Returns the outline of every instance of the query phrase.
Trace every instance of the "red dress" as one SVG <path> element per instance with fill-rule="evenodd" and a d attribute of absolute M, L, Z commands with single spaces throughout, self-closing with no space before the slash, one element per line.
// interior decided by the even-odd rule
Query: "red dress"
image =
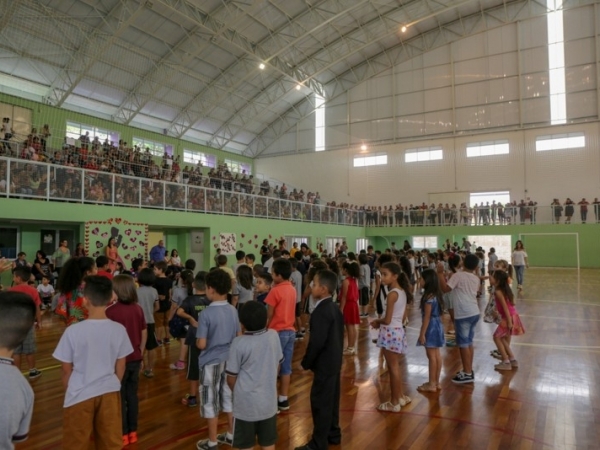
<path fill-rule="evenodd" d="M 358 286 L 358 282 L 356 278 L 348 277 L 348 287 L 346 297 L 346 302 L 344 306 L 343 312 L 344 324 L 353 325 L 360 324 L 359 310 L 358 303 L 359 295 Z"/>

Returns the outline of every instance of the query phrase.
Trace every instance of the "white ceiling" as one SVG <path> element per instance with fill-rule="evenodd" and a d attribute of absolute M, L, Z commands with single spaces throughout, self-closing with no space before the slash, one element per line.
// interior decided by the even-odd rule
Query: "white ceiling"
<path fill-rule="evenodd" d="M 156 131 L 167 129 L 169 135 L 256 157 L 274 140 L 314 109 L 313 94 L 318 93 L 330 99 L 398 63 L 396 54 L 391 50 L 426 42 L 422 37 L 437 29 L 459 30 L 468 34 L 468 18 L 483 14 L 503 14 L 531 3 L 545 8 L 545 1 L 461 0 L 99 0 L 0 0 L 0 84 L 7 75 L 24 82 L 15 84 L 28 96 L 42 96 L 44 101 L 57 106 L 77 109 L 122 123 Z M 412 48 L 412 53 L 423 52 L 437 45 L 433 43 Z M 409 26 L 405 34 L 399 30 L 404 25 Z M 266 66 L 263 71 L 258 66 L 262 61 Z"/>

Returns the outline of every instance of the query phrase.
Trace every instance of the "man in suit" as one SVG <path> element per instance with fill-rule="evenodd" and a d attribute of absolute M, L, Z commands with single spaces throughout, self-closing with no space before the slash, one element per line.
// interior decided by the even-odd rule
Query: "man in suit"
<path fill-rule="evenodd" d="M 327 449 L 329 444 L 336 445 L 341 442 L 341 430 L 339 426 L 340 380 L 344 334 L 343 316 L 338 306 L 333 303 L 331 296 L 337 286 L 337 275 L 331 271 L 325 270 L 317 273 L 313 281 L 314 285 L 311 292 L 316 305 L 310 319 L 310 340 L 304 357 L 301 363 L 304 370 L 313 370 L 314 376 L 310 397 L 313 422 L 313 432 L 312 439 L 306 444 L 294 450 L 322 450 Z"/>

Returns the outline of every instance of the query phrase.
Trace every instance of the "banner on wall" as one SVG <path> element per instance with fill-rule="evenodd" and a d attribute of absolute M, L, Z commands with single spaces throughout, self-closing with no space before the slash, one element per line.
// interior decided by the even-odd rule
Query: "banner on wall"
<path fill-rule="evenodd" d="M 127 269 L 131 268 L 131 262 L 135 259 L 140 258 L 147 259 L 148 247 L 148 225 L 143 223 L 132 223 L 120 218 L 113 218 L 102 221 L 90 221 L 85 223 L 85 247 L 87 254 L 94 258 L 103 254 L 110 238 L 115 238 L 118 250 L 119 258 Z"/>

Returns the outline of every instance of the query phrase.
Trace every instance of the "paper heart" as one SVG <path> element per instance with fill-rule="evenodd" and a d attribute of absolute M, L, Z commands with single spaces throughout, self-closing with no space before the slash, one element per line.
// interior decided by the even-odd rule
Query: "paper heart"
<path fill-rule="evenodd" d="M 96 241 L 96 248 L 102 248 L 103 246 L 103 245 L 100 241 Z"/>
<path fill-rule="evenodd" d="M 273 238 L 272 237 L 271 233 L 270 235 L 269 233 L 269 239 Z"/>
<path fill-rule="evenodd" d="M 213 235 L 212 240 L 216 240 L 216 236 L 214 236 Z"/>
<path fill-rule="evenodd" d="M 116 218 L 115 221 L 117 224 L 120 224 L 122 220 L 121 218 Z"/>
<path fill-rule="evenodd" d="M 258 235 L 255 234 L 254 237 L 256 240 L 258 237 Z"/>
<path fill-rule="evenodd" d="M 122 244 L 122 248 L 124 249 L 128 249 L 128 246 L 124 244 Z"/>
<path fill-rule="evenodd" d="M 130 241 L 131 242 L 133 243 L 136 242 L 136 238 L 134 237 L 135 238 L 131 238 Z"/>
<path fill-rule="evenodd" d="M 105 222 L 105 223 L 112 224 L 113 220 L 114 219 L 110 219 Z"/>
<path fill-rule="evenodd" d="M 252 240 L 248 240 L 248 244 L 251 244 L 252 242 Z"/>
<path fill-rule="evenodd" d="M 125 257 L 125 259 L 130 259 L 130 254 L 127 254 Z"/>
<path fill-rule="evenodd" d="M 215 249 L 218 248 L 218 244 L 214 244 L 214 247 Z"/>
<path fill-rule="evenodd" d="M 130 236 L 132 231 L 131 229 L 127 229 L 125 232 L 126 235 L 129 236 Z"/>
<path fill-rule="evenodd" d="M 243 243 L 240 243 L 240 248 L 243 248 Z"/>
<path fill-rule="evenodd" d="M 95 258 L 99 256 L 100 256 L 100 252 L 95 252 L 92 256 Z"/>
<path fill-rule="evenodd" d="M 108 232 L 105 232 L 101 234 L 101 237 L 105 238 L 108 237 Z"/>
<path fill-rule="evenodd" d="M 139 241 L 139 245 L 143 247 L 146 245 L 143 241 Z"/>
<path fill-rule="evenodd" d="M 142 233 L 140 230 L 136 230 L 135 232 L 138 236 L 139 235 Z"/>
<path fill-rule="evenodd" d="M 241 237 L 244 238 L 245 236 L 245 234 L 243 233 L 241 233 Z"/>
<path fill-rule="evenodd" d="M 138 246 L 132 246 L 131 249 L 131 251 L 136 251 L 137 247 Z"/>
<path fill-rule="evenodd" d="M 254 247 L 257 248 L 258 248 L 258 244 L 255 244 Z"/>
<path fill-rule="evenodd" d="M 93 231 L 92 229 L 92 234 L 97 235 L 99 233 L 99 229 L 97 226 Z"/>

